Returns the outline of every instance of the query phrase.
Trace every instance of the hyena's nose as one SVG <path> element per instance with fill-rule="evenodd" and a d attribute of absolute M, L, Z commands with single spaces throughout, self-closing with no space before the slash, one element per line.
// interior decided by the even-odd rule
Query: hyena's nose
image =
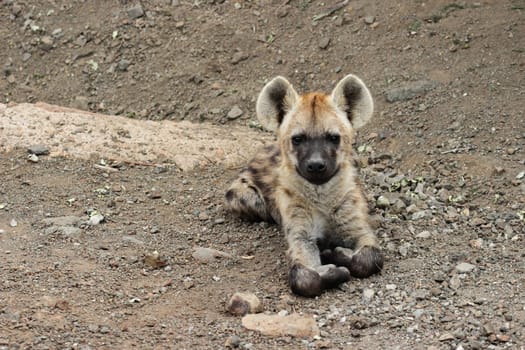
<path fill-rule="evenodd" d="M 327 167 L 326 161 L 322 160 L 312 160 L 307 163 L 307 171 L 310 173 L 320 173 L 325 171 Z"/>

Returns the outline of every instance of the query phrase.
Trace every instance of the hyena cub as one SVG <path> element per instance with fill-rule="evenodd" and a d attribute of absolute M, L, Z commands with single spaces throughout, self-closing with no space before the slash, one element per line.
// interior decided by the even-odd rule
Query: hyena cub
<path fill-rule="evenodd" d="M 276 77 L 265 86 L 259 95 L 256 107 L 257 116 L 262 126 L 269 130 L 277 132 L 278 140 L 276 145 L 266 147 L 255 157 L 232 184 L 225 196 L 227 208 L 246 219 L 258 221 L 274 221 L 280 224 L 285 233 L 288 245 L 287 254 L 290 262 L 289 281 L 292 291 L 302 296 L 313 297 L 354 277 L 364 278 L 380 271 L 384 263 L 378 241 L 368 222 L 367 204 L 358 181 L 352 157 L 352 142 L 354 130 L 362 126 L 371 118 L 373 111 L 373 102 L 370 92 L 361 80 L 353 75 L 348 75 L 338 83 L 330 95 L 315 92 L 299 96 L 290 83 L 283 77 Z"/>

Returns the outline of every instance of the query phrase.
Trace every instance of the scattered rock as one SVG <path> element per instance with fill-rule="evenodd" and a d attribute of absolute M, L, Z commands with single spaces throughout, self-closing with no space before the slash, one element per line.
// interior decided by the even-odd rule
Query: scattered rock
<path fill-rule="evenodd" d="M 53 37 L 49 36 L 45 36 L 41 38 L 41 42 L 40 47 L 42 50 L 47 51 L 51 50 L 53 47 L 54 41 Z"/>
<path fill-rule="evenodd" d="M 63 217 L 58 217 L 46 218 L 42 220 L 43 223 L 48 226 L 78 226 L 82 223 L 83 219 L 81 217 L 73 216 L 61 216 Z"/>
<path fill-rule="evenodd" d="M 421 96 L 432 90 L 436 85 L 436 83 L 431 81 L 424 80 L 410 83 L 404 86 L 392 89 L 386 92 L 386 98 L 388 102 L 406 101 L 416 97 Z"/>
<path fill-rule="evenodd" d="M 94 226 L 100 224 L 100 223 L 104 222 L 105 218 L 102 214 L 96 213 L 92 215 L 91 215 L 87 223 L 89 224 L 87 225 Z"/>
<path fill-rule="evenodd" d="M 15 227 L 18 226 L 17 220 L 15 219 L 11 219 L 10 224 L 11 227 Z"/>
<path fill-rule="evenodd" d="M 458 275 L 454 275 L 449 281 L 449 285 L 451 289 L 456 290 L 461 286 L 461 281 Z"/>
<path fill-rule="evenodd" d="M 159 251 L 155 251 L 150 254 L 146 254 L 144 257 L 144 264 L 152 268 L 156 269 L 164 267 L 167 265 L 167 261 L 164 257 L 160 256 Z"/>
<path fill-rule="evenodd" d="M 439 337 L 439 341 L 443 342 L 446 341 L 454 340 L 455 338 L 453 334 L 449 333 L 445 333 L 443 334 Z"/>
<path fill-rule="evenodd" d="M 238 118 L 243 115 L 243 112 L 238 105 L 234 105 L 230 111 L 228 112 L 227 117 L 230 120 L 234 120 Z"/>
<path fill-rule="evenodd" d="M 432 216 L 428 210 L 421 210 L 412 214 L 412 215 L 411 219 L 415 221 L 418 220 Z"/>
<path fill-rule="evenodd" d="M 125 59 L 121 59 L 118 63 L 117 65 L 117 69 L 120 71 L 127 71 L 129 66 L 130 66 L 131 62 L 129 60 Z"/>
<path fill-rule="evenodd" d="M 224 345 L 225 347 L 230 348 L 238 348 L 241 344 L 241 338 L 236 335 L 233 335 L 227 339 Z"/>
<path fill-rule="evenodd" d="M 416 238 L 420 238 L 424 239 L 429 238 L 431 237 L 431 233 L 428 231 L 423 231 L 416 235 Z"/>
<path fill-rule="evenodd" d="M 231 62 L 233 65 L 237 64 L 242 61 L 246 60 L 250 57 L 249 54 L 243 53 L 245 52 L 237 51 L 232 57 Z"/>
<path fill-rule="evenodd" d="M 469 263 L 463 262 L 459 264 L 454 268 L 460 273 L 467 273 L 473 271 L 475 267 L 476 266 Z"/>
<path fill-rule="evenodd" d="M 47 146 L 40 144 L 36 144 L 28 147 L 28 152 L 30 153 L 38 156 L 43 155 L 48 155 L 49 153 L 49 149 Z"/>
<path fill-rule="evenodd" d="M 207 263 L 211 262 L 216 261 L 217 258 L 232 258 L 232 256 L 231 255 L 221 251 L 215 249 L 202 247 L 196 247 L 195 249 L 194 247 L 194 251 L 192 254 L 193 258 L 203 263 Z"/>
<path fill-rule="evenodd" d="M 365 24 L 370 25 L 374 23 L 375 21 L 375 17 L 373 16 L 365 16 L 364 19 Z"/>
<path fill-rule="evenodd" d="M 249 313 L 258 313 L 263 311 L 263 306 L 260 300 L 255 294 L 247 292 L 243 293 L 237 292 L 232 296 L 227 305 L 227 309 L 232 315 L 239 316 L 243 316 Z"/>
<path fill-rule="evenodd" d="M 140 245 L 143 245 L 144 243 L 144 242 L 132 236 L 126 235 L 122 237 L 122 241 L 124 242 L 128 242 Z"/>
<path fill-rule="evenodd" d="M 390 206 L 390 202 L 388 198 L 382 195 L 378 197 L 376 201 L 376 207 L 380 209 L 386 209 Z"/>
<path fill-rule="evenodd" d="M 141 17 L 144 16 L 144 10 L 141 4 L 139 3 L 127 9 L 127 15 L 132 19 L 136 19 Z"/>
<path fill-rule="evenodd" d="M 368 288 L 363 290 L 363 296 L 364 300 L 369 301 L 374 297 L 375 293 L 376 292 L 372 289 L 368 289 Z"/>
<path fill-rule="evenodd" d="M 30 154 L 28 157 L 28 159 L 30 162 L 37 163 L 39 161 L 39 157 L 38 156 L 34 154 Z"/>
<path fill-rule="evenodd" d="M 318 45 L 320 49 L 324 49 L 323 50 L 327 49 L 331 41 L 332 40 L 328 37 L 325 37 L 320 40 Z"/>
<path fill-rule="evenodd" d="M 304 337 L 302 338 L 319 336 L 320 332 L 315 320 L 310 316 L 303 316 L 295 313 L 287 316 L 260 314 L 248 314 L 242 318 L 242 324 L 246 329 L 257 331 L 268 336 L 279 337 L 283 336 L 300 337 Z"/>

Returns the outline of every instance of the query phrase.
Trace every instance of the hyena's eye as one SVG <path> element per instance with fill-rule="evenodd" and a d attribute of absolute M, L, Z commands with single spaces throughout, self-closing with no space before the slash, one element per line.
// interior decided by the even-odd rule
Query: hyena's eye
<path fill-rule="evenodd" d="M 292 139 L 292 144 L 296 146 L 300 145 L 305 139 L 306 137 L 303 135 L 295 135 L 297 136 L 292 136 L 291 141 Z"/>
<path fill-rule="evenodd" d="M 338 145 L 340 142 L 340 135 L 334 134 L 328 134 L 327 137 L 328 141 L 329 141 L 335 145 Z"/>

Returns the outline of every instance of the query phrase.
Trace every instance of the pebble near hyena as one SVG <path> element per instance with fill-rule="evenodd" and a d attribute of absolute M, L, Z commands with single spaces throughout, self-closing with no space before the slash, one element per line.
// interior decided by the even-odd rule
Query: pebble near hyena
<path fill-rule="evenodd" d="M 278 140 L 275 145 L 266 147 L 258 153 L 232 184 L 225 195 L 227 208 L 245 219 L 274 221 L 282 226 L 288 245 L 287 255 L 290 263 L 289 281 L 292 291 L 297 294 L 310 297 L 319 295 L 326 289 L 334 287 L 349 280 L 351 276 L 363 278 L 380 271 L 384 263 L 378 241 L 368 222 L 368 207 L 357 177 L 353 159 L 352 145 L 354 130 L 362 126 L 371 118 L 373 111 L 373 101 L 369 91 L 362 81 L 354 75 L 348 75 L 338 83 L 330 95 L 319 93 L 298 94 L 290 83 L 282 77 L 276 77 L 265 86 L 258 97 L 256 108 L 257 116 L 262 126 L 269 130 L 277 132 Z"/>

